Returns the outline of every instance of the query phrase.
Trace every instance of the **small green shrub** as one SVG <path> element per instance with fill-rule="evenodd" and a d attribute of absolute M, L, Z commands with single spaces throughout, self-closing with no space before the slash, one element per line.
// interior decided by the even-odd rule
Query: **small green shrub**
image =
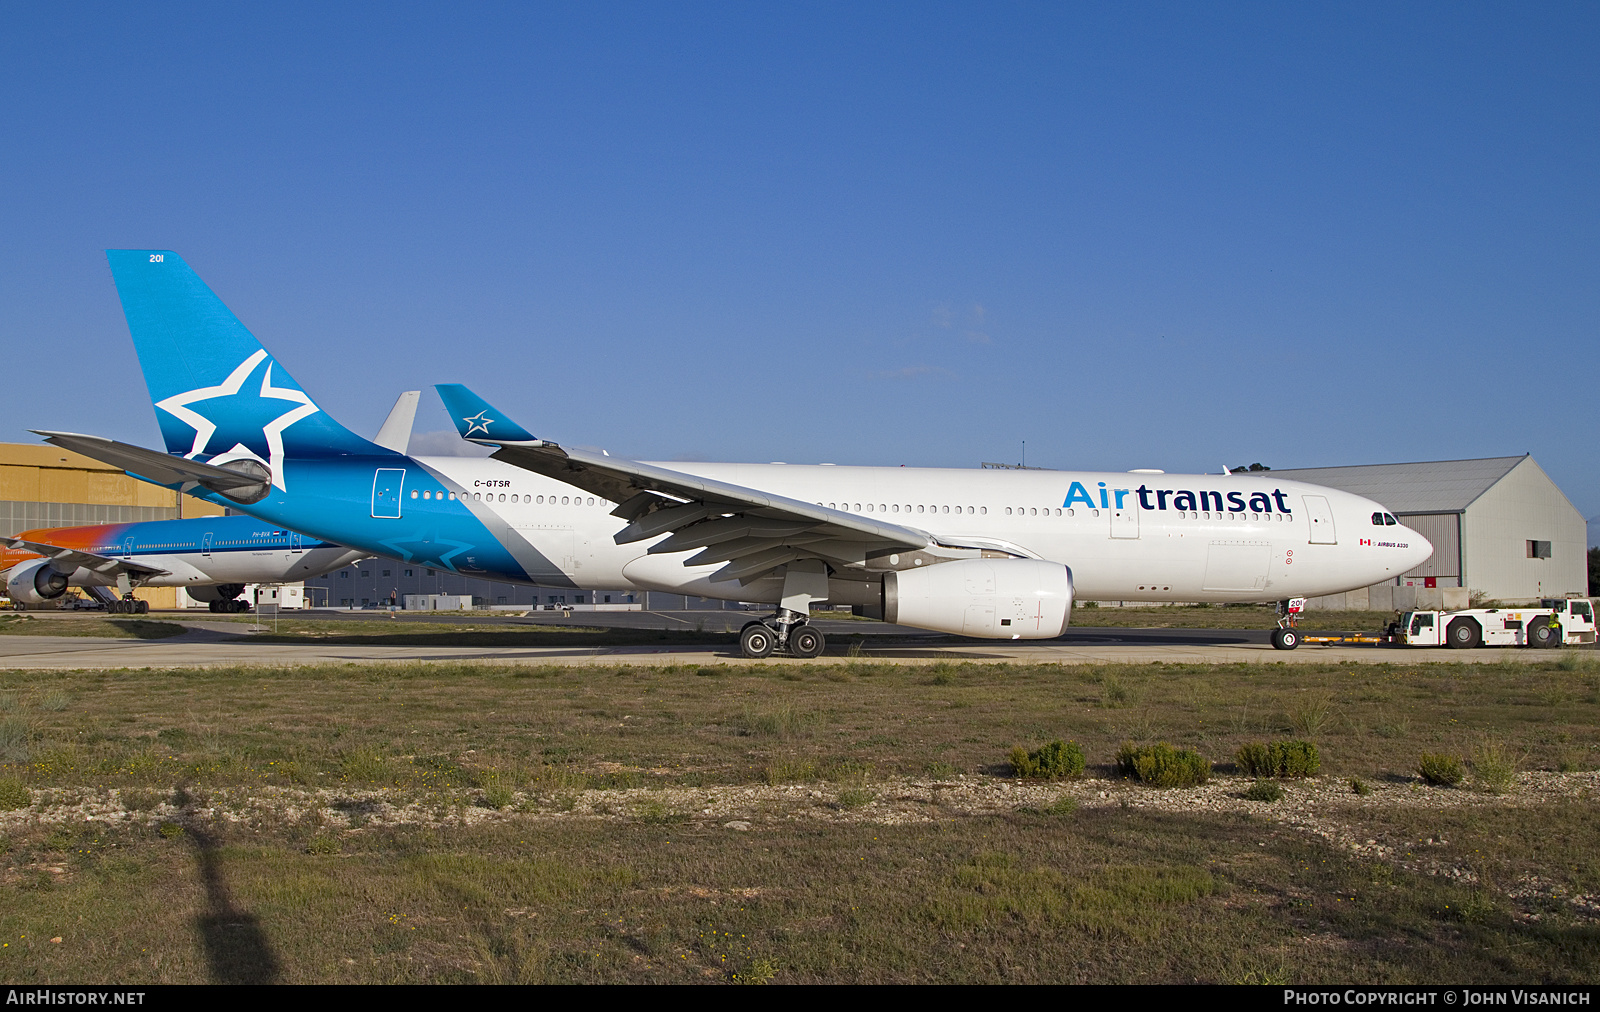
<path fill-rule="evenodd" d="M 1269 779 L 1258 779 L 1244 792 L 1244 797 L 1249 800 L 1261 802 L 1275 802 L 1281 799 L 1284 792 L 1276 781 Z"/>
<path fill-rule="evenodd" d="M 1290 722 L 1296 732 L 1308 738 L 1317 736 L 1332 719 L 1334 707 L 1334 696 L 1327 692 L 1313 692 L 1301 696 L 1296 702 L 1289 714 Z"/>
<path fill-rule="evenodd" d="M 837 797 L 837 803 L 841 808 L 852 809 L 865 806 L 875 799 L 876 793 L 867 789 L 855 788 L 851 788 L 840 791 Z"/>
<path fill-rule="evenodd" d="M 30 744 L 32 737 L 31 723 L 26 717 L 18 715 L 0 719 L 0 761 L 26 762 L 30 757 Z"/>
<path fill-rule="evenodd" d="M 1010 754 L 1010 761 L 1016 776 L 1027 778 L 1054 779 L 1073 778 L 1083 775 L 1086 764 L 1085 756 L 1078 743 L 1055 740 L 1031 753 L 1021 746 L 1014 747 Z"/>
<path fill-rule="evenodd" d="M 1433 785 L 1454 787 L 1460 784 L 1464 777 L 1464 768 L 1459 756 L 1441 753 L 1423 753 L 1420 758 L 1418 772 L 1425 781 Z"/>
<path fill-rule="evenodd" d="M 1349 781 L 1349 785 L 1353 793 L 1362 796 L 1366 796 L 1372 793 L 1371 787 L 1358 777 L 1352 777 Z"/>
<path fill-rule="evenodd" d="M 1242 772 L 1254 777 L 1302 778 L 1315 775 L 1320 770 L 1320 759 L 1317 745 L 1308 741 L 1285 740 L 1266 743 L 1252 743 L 1242 746 L 1236 753 L 1235 760 Z"/>
<path fill-rule="evenodd" d="M 1483 790 L 1496 794 L 1503 793 L 1514 784 L 1519 763 L 1517 758 L 1503 745 L 1497 742 L 1485 742 L 1473 751 L 1472 766 L 1475 781 Z"/>
<path fill-rule="evenodd" d="M 1072 814 L 1077 810 L 1078 804 L 1077 800 L 1067 795 L 1063 795 L 1043 809 L 1041 813 L 1053 816 L 1064 816 Z"/>
<path fill-rule="evenodd" d="M 384 782 L 392 777 L 392 769 L 388 759 L 375 751 L 367 750 L 355 750 L 342 755 L 340 761 L 340 774 L 347 781 L 366 782 Z"/>
<path fill-rule="evenodd" d="M 1130 775 L 1145 783 L 1161 787 L 1193 786 L 1203 783 L 1209 778 L 1211 764 L 1193 749 L 1180 750 L 1164 742 L 1151 746 L 1138 746 L 1126 741 L 1119 750 L 1116 759 L 1119 770 L 1123 775 Z"/>
<path fill-rule="evenodd" d="M 1109 708 L 1116 708 L 1125 705 L 1131 701 L 1132 692 L 1122 681 L 1114 676 L 1107 676 L 1102 683 L 1102 706 Z"/>
<path fill-rule="evenodd" d="M 26 786 L 19 778 L 12 776 L 0 777 L 0 810 L 8 811 L 26 808 L 31 802 L 30 794 Z"/>
<path fill-rule="evenodd" d="M 504 808 L 514 800 L 515 793 L 510 785 L 497 778 L 485 784 L 483 792 L 485 802 L 490 807 L 497 810 Z"/>
<path fill-rule="evenodd" d="M 812 780 L 818 776 L 815 761 L 799 759 L 789 760 L 775 760 L 767 765 L 765 772 L 767 783 L 774 785 L 790 782 L 800 782 Z"/>
<path fill-rule="evenodd" d="M 156 830 L 160 836 L 166 839 L 175 839 L 183 835 L 184 829 L 182 825 L 169 821 L 160 823 Z"/>
<path fill-rule="evenodd" d="M 933 761 L 926 765 L 925 770 L 931 778 L 941 780 L 950 779 L 959 772 L 953 764 L 941 761 Z"/>
<path fill-rule="evenodd" d="M 341 847 L 337 838 L 329 834 L 318 834 L 309 841 L 306 849 L 307 853 L 317 855 L 329 855 L 338 853 Z"/>

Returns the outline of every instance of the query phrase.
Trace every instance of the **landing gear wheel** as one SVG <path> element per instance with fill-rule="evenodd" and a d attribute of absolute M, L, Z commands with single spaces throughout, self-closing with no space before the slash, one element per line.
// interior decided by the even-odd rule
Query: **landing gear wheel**
<path fill-rule="evenodd" d="M 826 641 L 824 635 L 819 631 L 808 626 L 803 626 L 791 631 L 789 638 L 789 647 L 792 655 L 799 658 L 812 658 L 821 655 L 826 647 Z"/>
<path fill-rule="evenodd" d="M 213 613 L 221 613 L 223 610 L 223 602 L 214 600 L 209 603 L 209 611 Z"/>
<path fill-rule="evenodd" d="M 1280 628 L 1272 631 L 1271 642 L 1275 650 L 1294 650 L 1299 646 L 1300 638 L 1297 630 L 1293 628 Z"/>
<path fill-rule="evenodd" d="M 1564 638 L 1562 629 L 1560 625 L 1552 621 L 1546 624 L 1538 625 L 1529 628 L 1528 633 L 1529 645 L 1539 648 L 1554 648 L 1561 645 Z"/>
<path fill-rule="evenodd" d="M 745 656 L 752 658 L 764 658 L 771 655 L 776 645 L 777 639 L 773 631 L 762 622 L 751 622 L 742 629 L 740 637 L 740 646 Z"/>
<path fill-rule="evenodd" d="M 137 612 L 140 614 L 148 614 L 150 609 L 149 601 L 141 600 L 137 602 Z"/>
<path fill-rule="evenodd" d="M 1469 618 L 1458 618 L 1450 622 L 1446 630 L 1446 641 L 1449 648 L 1464 649 L 1476 648 L 1481 642 L 1481 631 L 1478 623 Z"/>

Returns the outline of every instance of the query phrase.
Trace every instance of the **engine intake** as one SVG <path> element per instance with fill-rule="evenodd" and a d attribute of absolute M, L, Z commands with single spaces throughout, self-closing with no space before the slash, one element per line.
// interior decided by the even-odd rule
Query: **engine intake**
<path fill-rule="evenodd" d="M 69 575 L 55 569 L 47 559 L 37 559 L 20 564 L 12 569 L 6 581 L 6 591 L 12 601 L 27 604 L 39 604 L 61 597 L 69 586 Z"/>
<path fill-rule="evenodd" d="M 1069 622 L 1073 595 L 1072 573 L 1066 565 L 1030 559 L 968 559 L 885 574 L 883 586 L 884 621 L 930 630 L 991 639 L 1047 639 L 1063 635 Z"/>

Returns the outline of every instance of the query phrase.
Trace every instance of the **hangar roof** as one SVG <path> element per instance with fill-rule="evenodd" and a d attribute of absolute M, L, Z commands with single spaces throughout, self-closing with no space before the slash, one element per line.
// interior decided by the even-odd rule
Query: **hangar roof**
<path fill-rule="evenodd" d="M 1398 514 L 1461 512 L 1528 456 L 1520 456 L 1444 461 L 1272 470 L 1272 474 L 1346 491 L 1372 499 Z"/>

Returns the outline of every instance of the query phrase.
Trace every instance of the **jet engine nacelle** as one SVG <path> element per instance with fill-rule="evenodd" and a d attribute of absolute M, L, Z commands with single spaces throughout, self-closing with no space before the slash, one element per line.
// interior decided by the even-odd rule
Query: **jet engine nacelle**
<path fill-rule="evenodd" d="M 69 586 L 69 574 L 64 574 L 54 568 L 48 559 L 38 559 L 22 563 L 12 568 L 6 582 L 7 594 L 13 602 L 27 604 L 39 604 L 61 597 Z"/>
<path fill-rule="evenodd" d="M 185 586 L 184 590 L 191 599 L 201 602 L 231 601 L 238 597 L 244 590 L 244 584 L 231 583 L 227 584 Z"/>
<path fill-rule="evenodd" d="M 1063 634 L 1070 618 L 1073 595 L 1072 571 L 1065 565 L 1030 559 L 967 559 L 885 574 L 883 590 L 884 620 L 891 623 L 975 637 L 1003 639 L 1049 639 Z"/>

